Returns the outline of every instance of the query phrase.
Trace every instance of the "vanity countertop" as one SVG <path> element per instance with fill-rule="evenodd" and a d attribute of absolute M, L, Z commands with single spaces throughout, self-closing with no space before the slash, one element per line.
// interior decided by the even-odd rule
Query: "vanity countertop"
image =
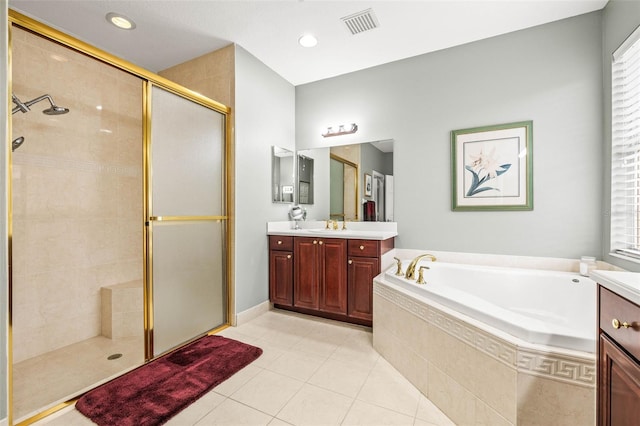
<path fill-rule="evenodd" d="M 606 288 L 623 297 L 640 306 L 640 273 L 635 272 L 619 271 L 596 270 L 591 272 L 591 278 Z"/>
<path fill-rule="evenodd" d="M 385 240 L 397 236 L 397 224 L 394 222 L 347 222 L 347 229 L 342 230 L 342 222 L 339 222 L 339 226 L 337 230 L 327 229 L 325 221 L 304 221 L 299 223 L 300 229 L 294 229 L 296 223 L 289 221 L 284 222 L 267 222 L 267 235 L 276 235 L 327 238 L 361 239 L 372 240 Z"/>

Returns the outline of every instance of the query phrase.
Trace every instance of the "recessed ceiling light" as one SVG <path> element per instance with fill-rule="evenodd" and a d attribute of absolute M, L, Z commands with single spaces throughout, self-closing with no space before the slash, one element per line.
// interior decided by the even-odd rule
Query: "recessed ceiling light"
<path fill-rule="evenodd" d="M 136 24 L 129 18 L 121 14 L 111 12 L 106 15 L 106 20 L 110 23 L 121 29 L 132 30 L 136 28 Z"/>
<path fill-rule="evenodd" d="M 306 47 L 312 47 L 316 46 L 318 42 L 315 36 L 314 36 L 310 34 L 306 34 L 302 36 L 301 36 L 298 41 L 301 46 Z"/>

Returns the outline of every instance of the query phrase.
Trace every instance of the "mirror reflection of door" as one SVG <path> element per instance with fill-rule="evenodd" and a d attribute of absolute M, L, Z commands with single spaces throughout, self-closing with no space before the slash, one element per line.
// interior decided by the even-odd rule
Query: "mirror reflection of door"
<path fill-rule="evenodd" d="M 354 221 L 358 219 L 357 185 L 358 169 L 357 165 L 331 153 L 330 164 L 330 218 L 334 220 L 343 220 Z"/>
<path fill-rule="evenodd" d="M 372 190 L 372 198 L 375 203 L 375 221 L 386 221 L 384 208 L 385 206 L 385 178 L 383 174 L 377 171 L 373 170 L 372 173 L 372 179 L 373 183 Z"/>

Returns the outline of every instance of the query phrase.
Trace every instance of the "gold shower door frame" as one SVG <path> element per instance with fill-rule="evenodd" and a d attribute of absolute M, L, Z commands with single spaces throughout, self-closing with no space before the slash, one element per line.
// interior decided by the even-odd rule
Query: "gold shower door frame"
<path fill-rule="evenodd" d="M 143 257 L 145 263 L 143 272 L 144 306 L 145 362 L 153 359 L 153 289 L 152 274 L 148 268 L 152 265 L 152 247 L 148 243 L 149 239 L 148 226 L 149 222 L 174 221 L 210 221 L 223 222 L 226 226 L 223 232 L 224 274 L 226 321 L 219 329 L 227 327 L 233 315 L 233 288 L 231 284 L 233 273 L 233 254 L 231 242 L 233 238 L 233 219 L 229 212 L 233 203 L 232 172 L 233 168 L 232 139 L 232 121 L 230 108 L 158 75 L 17 12 L 9 8 L 9 84 L 11 92 L 11 30 L 14 25 L 112 66 L 143 79 L 143 142 L 144 146 L 143 161 L 144 216 L 141 220 L 141 224 L 144 228 Z M 149 215 L 150 210 L 149 171 L 150 121 L 149 89 L 151 84 L 224 115 L 224 132 L 223 173 L 224 215 L 216 216 L 167 217 L 153 217 Z M 11 199 L 12 195 L 12 184 L 9 180 L 8 187 L 9 202 L 8 209 L 8 235 L 7 239 L 9 271 L 8 283 L 9 289 L 8 312 L 8 424 L 13 425 L 13 355 L 12 326 L 13 322 L 12 301 L 12 244 L 13 232 Z M 21 424 L 30 424 L 74 403 L 75 398 L 36 414 Z M 10 144 L 7 144 L 10 174 L 12 161 Z M 11 127 L 11 115 L 8 116 L 9 140 L 12 140 Z M 8 99 L 9 107 L 11 112 L 11 101 Z M 210 334 L 218 329 L 206 331 Z"/>
<path fill-rule="evenodd" d="M 162 353 L 156 353 L 154 318 L 156 314 L 154 284 L 153 252 L 154 226 L 164 223 L 179 224 L 186 225 L 197 222 L 206 223 L 218 223 L 227 224 L 229 218 L 226 214 L 222 215 L 200 215 L 158 216 L 153 215 L 153 199 L 152 192 L 153 186 L 152 153 L 153 149 L 152 118 L 153 114 L 151 110 L 153 100 L 152 93 L 154 87 L 182 97 L 195 103 L 220 113 L 210 105 L 197 100 L 185 97 L 171 89 L 148 81 L 144 86 L 145 107 L 143 112 L 144 118 L 144 177 L 145 199 L 144 211 L 145 215 L 145 239 L 144 246 L 146 263 L 144 277 L 145 305 L 145 359 L 150 360 Z M 200 334 L 192 336 L 190 340 L 225 327 L 229 324 L 230 290 L 228 275 L 229 266 L 228 261 L 225 270 L 225 293 L 227 297 L 226 303 L 225 322 L 212 329 L 202 330 Z M 223 124 L 225 137 L 222 156 L 225 168 L 224 172 L 226 176 L 228 152 L 228 130 L 229 122 L 227 114 Z M 222 230 L 226 244 L 223 254 L 230 257 L 228 231 L 226 225 Z M 227 191 L 222 191 L 225 196 L 222 202 L 222 211 L 227 212 Z M 223 188 L 227 184 L 222 182 Z"/>

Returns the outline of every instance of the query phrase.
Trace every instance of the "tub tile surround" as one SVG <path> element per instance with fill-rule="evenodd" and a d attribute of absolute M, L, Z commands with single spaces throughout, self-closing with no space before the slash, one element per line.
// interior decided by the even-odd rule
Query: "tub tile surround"
<path fill-rule="evenodd" d="M 457 424 L 519 425 L 524 424 L 584 425 L 595 424 L 595 355 L 577 351 L 545 347 L 524 342 L 470 318 L 458 319 L 460 315 L 437 303 L 429 304 L 419 301 L 399 287 L 382 284 L 380 275 L 374 282 L 373 347 L 407 378 L 439 408 Z M 393 254 L 402 259 L 409 259 L 426 252 L 433 253 L 440 261 L 578 272 L 579 260 L 439 252 L 396 249 Z M 616 269 L 601 262 L 601 269 Z"/>

